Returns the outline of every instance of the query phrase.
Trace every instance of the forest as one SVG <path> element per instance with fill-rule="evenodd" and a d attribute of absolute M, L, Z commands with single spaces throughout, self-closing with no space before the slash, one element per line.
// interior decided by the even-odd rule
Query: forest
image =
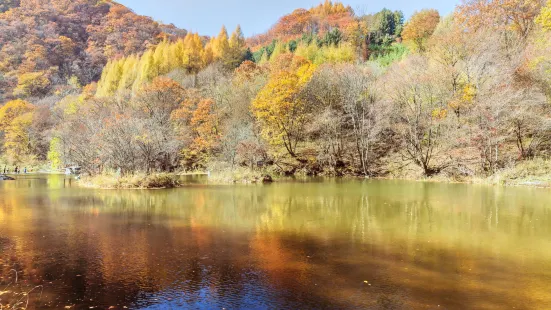
<path fill-rule="evenodd" d="M 76 164 L 89 175 L 102 175 L 116 170 L 125 175 L 201 171 L 247 172 L 260 174 L 428 178 L 439 176 L 458 180 L 489 177 L 525 165 L 546 166 L 551 147 L 551 2 L 532 0 L 469 0 L 460 4 L 452 14 L 443 17 L 434 9 L 422 9 L 406 19 L 402 12 L 385 9 L 375 13 L 359 14 L 343 3 L 327 1 L 309 9 L 298 9 L 283 17 L 263 34 L 246 39 L 240 27 L 228 31 L 224 26 L 216 37 L 209 37 L 153 21 L 113 1 L 87 0 L 12 0 L 0 2 L 0 122 L 1 162 L 10 165 L 49 165 L 53 170 Z"/>

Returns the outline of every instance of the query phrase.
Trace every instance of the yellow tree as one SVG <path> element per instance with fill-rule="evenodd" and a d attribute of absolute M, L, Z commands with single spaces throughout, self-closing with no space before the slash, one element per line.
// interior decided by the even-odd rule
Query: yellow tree
<path fill-rule="evenodd" d="M 30 103 L 23 100 L 18 99 L 14 100 L 8 102 L 0 108 L 0 130 L 6 130 L 14 119 L 17 117 L 34 110 L 34 106 Z"/>
<path fill-rule="evenodd" d="M 542 8 L 540 13 L 535 20 L 539 27 L 532 38 L 528 50 L 527 48 L 529 59 L 529 68 L 536 77 L 543 82 L 542 85 L 545 86 L 545 91 L 549 99 L 547 100 L 551 100 L 551 74 L 550 76 L 551 68 L 551 1 L 548 1 L 546 6 Z"/>
<path fill-rule="evenodd" d="M 267 84 L 258 94 L 252 104 L 252 110 L 262 129 L 262 134 L 267 141 L 273 145 L 283 145 L 291 157 L 296 157 L 297 146 L 303 135 L 304 129 L 307 119 L 307 110 L 306 101 L 301 98 L 301 92 L 313 75 L 315 67 L 312 63 L 300 57 L 294 57 L 291 55 L 286 55 L 282 57 L 292 57 L 289 62 L 281 59 L 277 64 L 288 64 L 286 66 L 273 71 Z"/>
<path fill-rule="evenodd" d="M 143 85 L 149 82 L 159 74 L 156 69 L 154 55 L 153 51 L 147 50 L 141 57 L 139 62 L 137 66 L 138 70 L 137 77 L 135 81 L 132 89 L 134 93 L 137 93 L 142 86 Z"/>
<path fill-rule="evenodd" d="M 230 47 L 229 44 L 228 35 L 227 30 L 225 26 L 223 26 L 219 34 L 213 41 L 213 50 L 214 58 L 218 60 L 221 60 L 225 58 L 229 52 Z"/>
<path fill-rule="evenodd" d="M 235 49 L 239 49 L 243 52 L 244 52 L 246 48 L 246 44 L 243 32 L 240 25 L 238 25 L 232 34 L 229 40 L 229 44 L 230 48 Z"/>
<path fill-rule="evenodd" d="M 11 121 L 10 125 L 6 128 L 5 133 L 4 147 L 8 158 L 13 162 L 20 162 L 32 154 L 32 146 L 29 131 L 33 122 L 34 113 L 31 111 L 18 116 Z"/>
<path fill-rule="evenodd" d="M 113 95 L 117 90 L 119 88 L 119 84 L 123 75 L 123 66 L 126 59 L 121 59 L 119 60 L 111 61 L 105 66 L 100 80 L 98 83 L 98 87 L 96 95 L 99 97 L 105 97 Z"/>
<path fill-rule="evenodd" d="M 170 59 L 172 68 L 180 68 L 184 62 L 185 49 L 186 47 L 185 46 L 184 39 L 179 39 L 177 42 L 171 45 L 171 57 Z"/>
<path fill-rule="evenodd" d="M 551 1 L 548 1 L 545 7 L 542 8 L 539 15 L 536 18 L 536 23 L 540 25 L 543 29 L 547 31 L 551 31 Z"/>
<path fill-rule="evenodd" d="M 54 137 L 50 142 L 49 150 L 47 154 L 47 158 L 50 162 L 53 169 L 58 169 L 62 166 L 63 162 L 62 155 L 62 142 L 60 138 L 58 137 Z"/>
<path fill-rule="evenodd" d="M 118 91 L 129 90 L 132 86 L 137 77 L 138 65 L 139 60 L 137 56 L 131 55 L 125 59 L 122 68 L 122 76 L 119 83 L 118 87 Z"/>
<path fill-rule="evenodd" d="M 205 67 L 209 65 L 214 61 L 214 57 L 212 45 L 212 41 L 208 43 L 207 43 L 203 50 L 202 59 L 204 68 Z"/>
<path fill-rule="evenodd" d="M 317 44 L 317 43 L 313 41 L 309 44 L 305 43 L 300 43 L 297 48 L 295 52 L 295 55 L 300 56 L 312 62 L 314 62 L 316 59 L 320 49 Z"/>
<path fill-rule="evenodd" d="M 182 64 L 186 71 L 191 74 L 195 74 L 199 72 L 202 67 L 203 63 L 203 47 L 200 36 L 196 33 L 189 33 L 186 37 L 184 41 L 184 49 L 183 62 Z"/>
<path fill-rule="evenodd" d="M 18 83 L 16 88 L 14 89 L 13 94 L 14 96 L 21 97 L 38 96 L 47 94 L 51 84 L 46 72 L 41 71 L 39 72 L 35 72 L 25 73 L 18 76 Z"/>
<path fill-rule="evenodd" d="M 31 154 L 31 138 L 29 134 L 29 130 L 32 124 L 33 118 L 33 112 L 35 108 L 32 104 L 22 100 L 14 100 L 7 103 L 0 108 L 0 130 L 4 131 L 5 136 L 4 141 L 4 148 L 9 159 L 16 162 L 20 161 L 23 157 Z"/>
<path fill-rule="evenodd" d="M 261 57 L 259 63 L 258 61 L 259 65 L 266 65 L 264 64 L 268 63 L 269 59 L 268 52 L 265 50 L 264 50 Z"/>
<path fill-rule="evenodd" d="M 247 48 L 244 36 L 240 26 L 238 25 L 232 34 L 229 40 L 229 52 L 224 62 L 229 68 L 237 68 L 241 63 L 244 60 Z"/>
<path fill-rule="evenodd" d="M 280 41 L 278 41 L 275 45 L 274 49 L 271 55 L 270 56 L 270 61 L 276 61 L 279 56 L 284 54 L 288 52 L 284 43 Z"/>
<path fill-rule="evenodd" d="M 153 56 L 156 74 L 155 75 L 157 76 L 168 73 L 171 70 L 170 65 L 170 49 L 169 44 L 166 40 L 159 43 L 155 49 Z"/>

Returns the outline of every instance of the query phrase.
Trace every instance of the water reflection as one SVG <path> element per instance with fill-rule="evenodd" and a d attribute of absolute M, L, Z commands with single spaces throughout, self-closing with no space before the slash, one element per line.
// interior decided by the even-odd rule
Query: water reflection
<path fill-rule="evenodd" d="M 0 305 L 21 298 L 17 294 L 42 284 L 44 290 L 41 296 L 36 291 L 30 294 L 30 306 L 39 309 L 55 309 L 70 306 L 79 309 L 118 307 L 161 309 L 168 308 L 317 309 L 321 308 L 424 309 L 456 309 L 551 308 L 551 296 L 547 289 L 551 283 L 551 221 L 548 190 L 386 181 L 349 182 L 329 180 L 321 182 L 292 182 L 261 186 L 207 186 L 195 183 L 184 189 L 153 191 L 107 191 L 79 189 L 65 177 L 30 177 L 0 184 L 0 287 Z"/>

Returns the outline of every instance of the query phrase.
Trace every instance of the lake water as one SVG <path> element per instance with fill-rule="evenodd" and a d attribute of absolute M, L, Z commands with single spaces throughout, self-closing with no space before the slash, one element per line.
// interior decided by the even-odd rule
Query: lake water
<path fill-rule="evenodd" d="M 320 180 L 285 182 L 261 186 L 208 186 L 194 183 L 183 189 L 144 191 L 113 191 L 82 189 L 63 176 L 29 176 L 20 176 L 16 181 L 0 183 L 0 304 L 7 308 L 18 301 L 31 309 L 197 309 L 551 309 L 551 190 L 395 181 L 354 181 Z"/>

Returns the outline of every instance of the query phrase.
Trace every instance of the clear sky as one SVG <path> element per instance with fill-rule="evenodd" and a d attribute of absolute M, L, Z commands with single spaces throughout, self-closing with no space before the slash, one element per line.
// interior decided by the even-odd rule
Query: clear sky
<path fill-rule="evenodd" d="M 167 24 L 173 23 L 178 27 L 200 33 L 202 35 L 217 35 L 222 25 L 226 25 L 230 33 L 240 23 L 246 36 L 262 33 L 269 29 L 282 16 L 289 13 L 298 8 L 309 8 L 324 1 L 322 0 L 272 0 L 268 1 L 258 0 L 118 0 L 118 2 L 127 6 L 139 14 L 148 16 Z M 385 7 L 392 10 L 402 10 L 407 18 L 414 12 L 426 8 L 433 8 L 438 10 L 442 16 L 452 12 L 460 0 L 388 0 L 384 1 L 352 0 L 343 0 L 344 5 L 350 5 L 357 13 L 369 13 L 376 12 Z"/>

